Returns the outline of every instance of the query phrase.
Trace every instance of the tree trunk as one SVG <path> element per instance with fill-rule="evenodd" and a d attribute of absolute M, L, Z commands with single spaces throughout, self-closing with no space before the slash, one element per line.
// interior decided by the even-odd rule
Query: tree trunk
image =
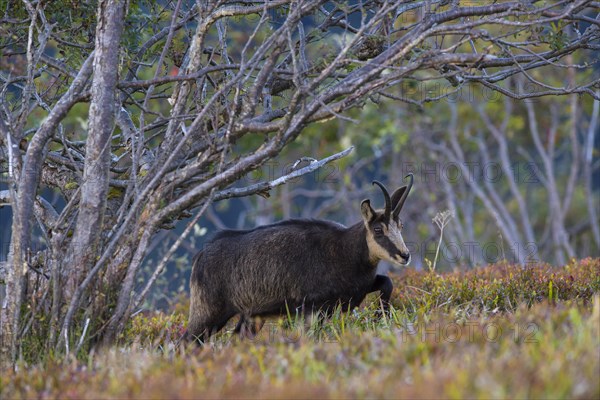
<path fill-rule="evenodd" d="M 124 23 L 125 0 L 105 0 L 98 3 L 98 22 L 96 30 L 95 52 L 93 64 L 94 73 L 91 92 L 92 96 L 89 112 L 89 128 L 86 146 L 86 154 L 81 187 L 81 197 L 76 225 L 71 243 L 62 270 L 66 285 L 64 291 L 66 302 L 71 299 L 75 286 L 79 284 L 84 274 L 96 260 L 105 212 L 108 188 L 110 160 L 110 143 L 115 121 L 115 91 L 118 78 L 119 60 L 119 45 Z"/>

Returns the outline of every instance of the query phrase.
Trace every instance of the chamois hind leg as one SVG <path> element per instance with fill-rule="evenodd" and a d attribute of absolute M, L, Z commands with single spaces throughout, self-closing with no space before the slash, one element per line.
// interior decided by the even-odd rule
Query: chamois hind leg
<path fill-rule="evenodd" d="M 208 296 L 204 296 L 202 288 L 192 285 L 192 294 L 190 302 L 190 314 L 188 324 L 188 328 L 186 337 L 188 341 L 194 341 L 198 343 L 204 343 L 213 335 L 222 329 L 227 323 L 236 313 L 232 307 L 219 301 L 214 301 Z"/>
<path fill-rule="evenodd" d="M 391 280 L 388 276 L 380 275 L 376 275 L 375 280 L 369 292 L 373 292 L 380 291 L 380 297 L 381 301 L 384 311 L 388 311 L 390 303 L 389 303 L 393 289 L 393 285 Z"/>
<path fill-rule="evenodd" d="M 195 264 L 192 274 L 192 278 L 190 284 L 190 308 L 186 338 L 189 341 L 193 341 L 197 343 L 204 343 L 213 335 L 223 328 L 229 320 L 237 313 L 234 306 L 218 294 L 210 290 L 197 276 L 199 273 Z"/>
<path fill-rule="evenodd" d="M 235 314 L 234 312 L 219 312 L 219 314 L 203 316 L 196 314 L 192 314 L 189 321 L 187 335 L 188 341 L 194 341 L 199 344 L 204 343 L 213 335 L 220 331 Z"/>

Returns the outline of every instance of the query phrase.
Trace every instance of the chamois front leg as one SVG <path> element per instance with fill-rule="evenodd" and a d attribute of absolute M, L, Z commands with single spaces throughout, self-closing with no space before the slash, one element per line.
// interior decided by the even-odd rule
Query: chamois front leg
<path fill-rule="evenodd" d="M 254 339 L 262 328 L 265 322 L 263 318 L 247 316 L 241 313 L 239 321 L 237 325 L 234 330 L 234 333 L 239 335 L 244 338 Z"/>
<path fill-rule="evenodd" d="M 389 307 L 389 303 L 393 289 L 393 285 L 391 280 L 388 276 L 382 275 L 376 275 L 375 280 L 369 292 L 373 292 L 380 291 L 380 296 L 384 311 L 388 311 Z"/>

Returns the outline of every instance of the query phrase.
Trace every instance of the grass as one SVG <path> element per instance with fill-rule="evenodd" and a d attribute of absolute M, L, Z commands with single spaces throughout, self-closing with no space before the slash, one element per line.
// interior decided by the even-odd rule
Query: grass
<path fill-rule="evenodd" d="M 118 346 L 75 359 L 43 361 L 32 365 L 21 364 L 16 372 L 4 371 L 0 379 L 0 398 L 223 398 L 466 398 L 600 398 L 600 259 L 584 259 L 558 269 L 539 264 L 525 268 L 502 264 L 470 271 L 441 274 L 408 270 L 400 276 L 394 276 L 393 310 L 389 316 L 381 318 L 375 297 L 368 298 L 363 308 L 349 313 L 338 312 L 324 323 L 292 315 L 268 321 L 258 336 L 251 341 L 231 334 L 235 321 L 203 348 L 183 347 L 175 349 L 174 342 L 185 329 L 185 303 L 168 315 L 156 312 L 139 315 L 133 320 Z"/>

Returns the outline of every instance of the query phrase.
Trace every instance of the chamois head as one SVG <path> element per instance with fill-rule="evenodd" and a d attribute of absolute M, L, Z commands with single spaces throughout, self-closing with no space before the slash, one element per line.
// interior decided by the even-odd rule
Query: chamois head
<path fill-rule="evenodd" d="M 377 181 L 373 181 L 373 184 L 379 186 L 383 193 L 385 201 L 385 209 L 376 211 L 372 208 L 368 199 L 362 201 L 361 206 L 361 212 L 367 233 L 366 237 L 371 261 L 375 264 L 380 260 L 384 259 L 398 266 L 406 266 L 410 261 L 410 254 L 401 234 L 403 223 L 399 218 L 399 214 L 413 185 L 413 174 L 408 174 L 405 178 L 410 178 L 408 186 L 404 186 L 399 188 L 390 196 L 384 185 Z"/>

